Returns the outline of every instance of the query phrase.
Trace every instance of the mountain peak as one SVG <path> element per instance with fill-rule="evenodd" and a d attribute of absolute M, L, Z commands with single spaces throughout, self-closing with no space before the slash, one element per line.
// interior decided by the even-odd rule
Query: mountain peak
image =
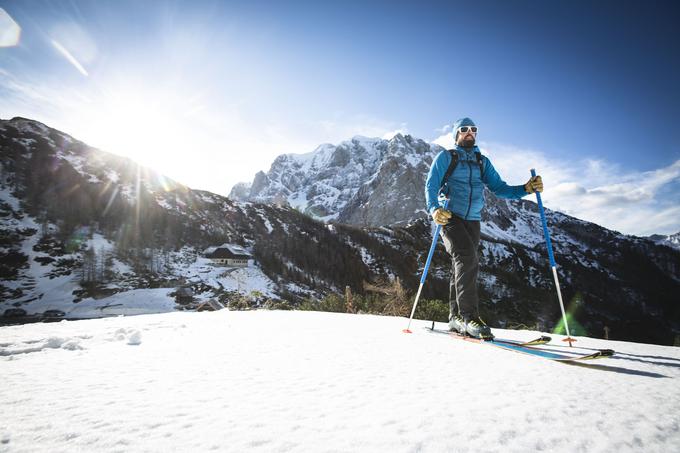
<path fill-rule="evenodd" d="M 35 120 L 17 116 L 12 118 L 9 120 L 0 120 L 0 122 L 5 122 L 16 128 L 20 130 L 31 132 L 39 134 L 47 134 L 52 129 L 40 122 Z"/>
<path fill-rule="evenodd" d="M 276 157 L 268 173 L 256 174 L 249 193 L 244 196 L 244 184 L 235 185 L 230 194 L 230 198 L 241 201 L 254 201 L 280 204 L 283 199 L 289 204 L 321 220 L 341 219 L 349 223 L 376 226 L 405 221 L 418 216 L 425 203 L 422 191 L 410 193 L 427 171 L 426 167 L 439 150 L 438 145 L 430 145 L 409 135 L 397 133 L 390 140 L 357 135 L 336 145 L 324 144 L 307 154 L 289 154 Z M 389 204 L 379 200 L 399 193 L 399 199 L 408 200 L 398 209 L 384 209 Z M 371 213 L 365 212 L 373 206 L 382 206 Z"/>

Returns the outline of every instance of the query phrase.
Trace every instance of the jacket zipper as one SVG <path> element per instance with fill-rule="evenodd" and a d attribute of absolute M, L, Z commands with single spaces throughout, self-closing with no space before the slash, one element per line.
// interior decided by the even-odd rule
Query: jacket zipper
<path fill-rule="evenodd" d="M 469 201 L 465 217 L 465 220 L 469 220 L 468 219 L 469 212 L 471 208 L 472 196 L 472 192 L 473 188 L 472 183 L 472 167 L 469 161 L 466 161 L 469 171 L 469 187 L 470 185 Z"/>

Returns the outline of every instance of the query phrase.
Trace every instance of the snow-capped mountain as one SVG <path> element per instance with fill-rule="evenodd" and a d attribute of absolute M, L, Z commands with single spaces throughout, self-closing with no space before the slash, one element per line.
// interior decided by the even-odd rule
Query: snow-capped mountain
<path fill-rule="evenodd" d="M 321 220 L 334 220 L 339 222 L 367 226 L 377 226 L 402 223 L 424 215 L 424 198 L 422 180 L 434 157 L 443 148 L 406 135 L 398 134 L 389 140 L 357 136 L 336 146 L 325 143 L 309 154 L 288 154 L 277 156 L 268 173 L 258 172 L 251 184 L 241 183 L 235 185 L 230 194 L 230 199 L 289 205 Z M 399 199 L 399 203 L 388 203 L 384 201 Z"/>
<path fill-rule="evenodd" d="M 347 285 L 358 296 L 367 295 L 365 283 L 398 278 L 407 292 L 415 293 L 432 237 L 431 224 L 424 216 L 406 224 L 366 228 L 337 223 L 324 224 L 290 207 L 237 201 L 204 191 L 195 191 L 125 159 L 92 148 L 60 132 L 29 119 L 0 120 L 0 313 L 11 308 L 25 309 L 29 314 L 56 308 L 71 313 L 97 313 L 104 315 L 120 313 L 122 301 L 140 301 L 131 312 L 175 310 L 172 294 L 179 286 L 189 286 L 199 301 L 229 303 L 254 290 L 262 299 L 293 306 L 331 294 L 342 293 Z M 680 291 L 680 251 L 643 238 L 626 236 L 557 212 L 546 212 L 559 267 L 562 290 L 573 331 L 603 337 L 606 326 L 610 338 L 673 344 L 680 331 L 680 314 L 677 310 Z M 495 327 L 534 326 L 549 329 L 561 318 L 547 258 L 536 204 L 528 200 L 499 200 L 488 193 L 482 233 L 480 295 L 483 318 Z M 236 272 L 211 266 L 201 255 L 208 247 L 226 243 L 241 245 L 255 258 L 247 270 Z M 442 248 L 437 248 L 421 298 L 425 309 L 429 300 L 447 301 L 450 260 Z M 376 165 L 383 173 L 367 200 L 371 203 L 379 185 L 396 182 L 402 166 L 414 175 L 419 164 L 404 157 L 400 165 Z M 409 148 L 416 140 L 396 137 L 390 142 L 395 156 Z M 362 142 L 364 157 L 381 153 L 381 141 Z M 347 199 L 359 200 L 362 188 L 377 181 L 368 179 Z M 307 169 L 321 167 L 320 153 L 317 160 L 308 155 Z M 289 181 L 295 178 L 279 172 L 276 180 Z M 424 314 L 441 321 L 448 313 Z M 424 156 L 421 171 L 425 174 L 429 161 Z M 436 151 L 423 144 L 422 155 Z M 369 212 L 359 203 L 354 213 Z M 325 162 L 334 160 L 330 147 Z M 385 189 L 379 197 L 388 197 L 391 192 Z M 136 290 L 134 298 L 121 295 Z"/>
<path fill-rule="evenodd" d="M 680 232 L 674 234 L 668 235 L 657 235 L 659 234 L 649 236 L 648 238 L 658 244 L 665 245 L 672 247 L 680 251 Z"/>

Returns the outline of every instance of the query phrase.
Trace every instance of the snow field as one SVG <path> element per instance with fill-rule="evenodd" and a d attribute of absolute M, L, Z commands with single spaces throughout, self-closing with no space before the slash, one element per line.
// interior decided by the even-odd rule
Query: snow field
<path fill-rule="evenodd" d="M 413 321 L 411 335 L 402 333 L 408 321 L 403 318 L 309 312 L 260 311 L 185 312 L 6 327 L 0 329 L 0 368 L 3 380 L 0 396 L 4 416 L 0 422 L 0 452 L 145 451 L 346 451 L 425 452 L 625 451 L 666 452 L 679 450 L 680 348 L 579 338 L 581 348 L 614 348 L 619 356 L 581 365 L 557 363 L 427 332 L 428 322 Z M 527 340 L 536 336 L 536 332 L 495 330 L 498 336 Z"/>

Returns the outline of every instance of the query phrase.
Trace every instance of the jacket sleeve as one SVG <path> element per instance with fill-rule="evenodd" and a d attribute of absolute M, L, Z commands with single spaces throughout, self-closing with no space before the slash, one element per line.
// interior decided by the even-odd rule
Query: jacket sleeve
<path fill-rule="evenodd" d="M 527 195 L 523 185 L 511 186 L 504 182 L 488 158 L 484 157 L 484 176 L 483 181 L 490 190 L 496 195 L 502 198 L 518 199 Z"/>
<path fill-rule="evenodd" d="M 428 213 L 432 214 L 435 209 L 441 207 L 438 198 L 438 193 L 440 189 L 443 176 L 444 176 L 449 165 L 451 159 L 448 151 L 442 151 L 434 158 L 426 180 L 425 189 L 425 195 Z"/>

